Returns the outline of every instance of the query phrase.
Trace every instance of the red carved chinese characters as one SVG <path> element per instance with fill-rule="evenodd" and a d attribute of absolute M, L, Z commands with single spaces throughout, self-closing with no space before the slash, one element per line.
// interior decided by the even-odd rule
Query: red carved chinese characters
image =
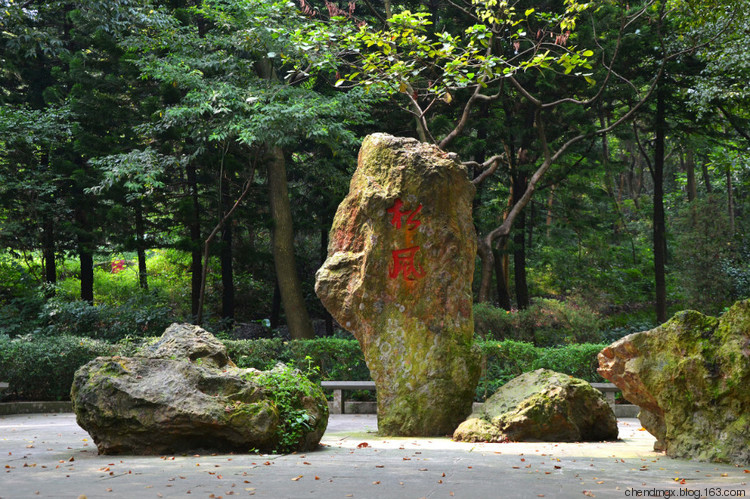
<path fill-rule="evenodd" d="M 409 280 L 415 280 L 423 277 L 426 275 L 421 266 L 417 265 L 414 260 L 416 252 L 421 248 L 418 246 L 414 246 L 409 248 L 394 250 L 392 252 L 393 261 L 391 266 L 389 266 L 389 277 L 393 279 L 397 278 L 399 274 L 403 272 L 404 279 Z"/>
<path fill-rule="evenodd" d="M 420 246 L 416 245 L 403 249 L 392 250 L 392 262 L 389 266 L 389 278 L 396 279 L 401 273 L 406 281 L 413 281 L 421 278 L 426 275 L 421 265 L 417 264 L 415 260 L 416 253 L 420 250 Z M 406 243 L 410 246 L 413 235 L 413 231 L 421 225 L 421 221 L 415 218 L 420 212 L 422 208 L 421 204 L 416 208 L 412 210 L 402 210 L 403 202 L 398 198 L 392 207 L 386 210 L 387 213 L 392 215 L 390 223 L 397 229 L 404 229 L 406 232 Z M 405 223 L 402 219 L 406 217 Z"/>
<path fill-rule="evenodd" d="M 393 215 L 390 223 L 398 229 L 402 229 L 402 217 L 407 216 L 406 224 L 407 226 L 407 230 L 413 230 L 421 225 L 421 221 L 413 219 L 422 209 L 421 203 L 415 210 L 409 211 L 402 211 L 403 202 L 399 199 L 397 199 L 392 207 L 385 211 Z"/>

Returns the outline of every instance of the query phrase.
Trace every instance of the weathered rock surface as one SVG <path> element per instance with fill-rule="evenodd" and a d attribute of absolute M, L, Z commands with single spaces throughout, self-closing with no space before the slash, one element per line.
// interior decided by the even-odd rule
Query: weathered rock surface
<path fill-rule="evenodd" d="M 186 324 L 172 324 L 156 344 L 141 350 L 133 357 L 100 357 L 81 367 L 75 374 L 71 395 L 78 424 L 90 434 L 102 454 L 161 454 L 201 450 L 247 452 L 251 450 L 274 451 L 308 450 L 317 446 L 327 426 L 328 414 L 326 399 L 320 388 L 296 372 L 281 365 L 270 371 L 237 368 L 228 357 L 224 345 L 204 329 Z"/>
<path fill-rule="evenodd" d="M 677 314 L 668 322 L 652 330 L 627 336 L 607 347 L 599 355 L 599 372 L 622 390 L 624 397 L 642 408 L 639 417 L 644 428 L 658 438 L 654 447 L 672 457 L 742 464 L 750 464 L 750 337 L 750 300 L 737 303 L 719 319 L 703 315 L 694 311 L 685 311 Z"/>
<path fill-rule="evenodd" d="M 614 413 L 602 394 L 586 381 L 546 369 L 540 369 L 522 375 L 508 382 L 486 401 L 481 411 L 473 414 L 457 428 L 453 435 L 454 440 L 498 442 L 507 441 L 593 441 L 616 440 L 618 436 L 617 422 Z"/>
<path fill-rule="evenodd" d="M 479 373 L 479 357 L 472 347 L 473 327 L 471 287 L 476 250 L 476 236 L 472 222 L 471 205 L 474 189 L 463 166 L 437 147 L 406 138 L 376 134 L 367 137 L 361 147 L 357 169 L 351 181 L 349 193 L 339 207 L 331 229 L 327 260 L 316 275 L 316 292 L 335 319 L 358 339 L 377 389 L 379 431 L 388 435 L 442 435 L 450 433 L 469 414 Z"/>

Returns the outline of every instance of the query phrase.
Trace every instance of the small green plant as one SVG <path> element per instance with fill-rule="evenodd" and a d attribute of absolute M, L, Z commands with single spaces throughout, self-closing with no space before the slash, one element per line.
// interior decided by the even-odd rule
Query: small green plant
<path fill-rule="evenodd" d="M 278 364 L 274 369 L 262 373 L 259 380 L 267 390 L 275 404 L 279 414 L 280 423 L 277 430 L 278 446 L 274 451 L 280 453 L 288 453 L 298 449 L 306 434 L 313 430 L 314 423 L 309 413 L 302 405 L 301 400 L 306 396 L 313 396 L 313 390 L 321 390 L 306 378 L 299 370 L 284 364 Z"/>

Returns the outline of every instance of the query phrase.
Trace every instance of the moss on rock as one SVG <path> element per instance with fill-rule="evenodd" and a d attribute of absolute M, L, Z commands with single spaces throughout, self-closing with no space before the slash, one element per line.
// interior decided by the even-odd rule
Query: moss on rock
<path fill-rule="evenodd" d="M 280 366 L 267 372 L 236 368 L 226 354 L 223 345 L 207 332 L 190 325 L 172 325 L 156 350 L 148 347 L 132 357 L 99 357 L 76 371 L 71 393 L 78 424 L 91 434 L 101 454 L 160 454 L 198 450 L 246 452 L 253 450 L 286 452 L 312 449 L 317 446 L 327 426 L 328 410 L 326 399 L 320 388 L 295 370 Z"/>
<path fill-rule="evenodd" d="M 457 428 L 453 436 L 454 440 L 499 442 L 504 441 L 591 441 L 616 440 L 618 434 L 616 418 L 601 393 L 585 381 L 568 375 L 545 369 L 541 369 L 521 375 L 504 385 L 486 401 L 481 410 L 473 414 Z"/>
<path fill-rule="evenodd" d="M 656 449 L 665 450 L 668 456 L 744 464 L 750 464 L 750 429 L 746 416 L 750 411 L 750 393 L 747 389 L 750 378 L 750 300 L 737 303 L 720 318 L 709 317 L 694 311 L 680 312 L 666 323 L 652 330 L 627 336 L 604 349 L 599 355 L 600 373 L 621 388 L 625 397 L 641 407 L 640 419 L 644 427 L 657 438 Z"/>
<path fill-rule="evenodd" d="M 379 432 L 389 435 L 442 435 L 450 433 L 469 413 L 480 371 L 478 352 L 473 348 L 472 283 L 477 242 L 470 211 L 474 190 L 464 166 L 439 148 L 410 139 L 374 134 L 364 140 L 348 195 L 339 206 L 331 229 L 327 260 L 316 276 L 316 292 L 335 319 L 358 339 L 371 375 L 377 386 Z"/>

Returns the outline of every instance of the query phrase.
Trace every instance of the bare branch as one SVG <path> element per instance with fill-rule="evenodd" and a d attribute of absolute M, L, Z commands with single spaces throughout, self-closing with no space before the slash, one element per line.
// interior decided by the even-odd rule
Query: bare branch
<path fill-rule="evenodd" d="M 644 159 L 646 163 L 648 169 L 653 179 L 654 173 L 653 166 L 650 157 L 644 147 L 640 138 L 640 136 L 637 125 L 634 121 L 633 125 L 634 134 L 635 138 L 639 151 Z"/>
<path fill-rule="evenodd" d="M 474 161 L 463 162 L 462 164 L 476 168 L 485 170 L 472 181 L 475 186 L 481 183 L 495 172 L 499 166 L 501 160 L 504 156 L 504 153 L 499 155 L 495 155 L 490 158 L 481 164 Z"/>
<path fill-rule="evenodd" d="M 722 105 L 718 105 L 717 107 L 725 117 L 734 130 L 744 138 L 750 142 L 750 135 L 741 125 L 737 119 L 737 117 L 729 113 Z"/>
<path fill-rule="evenodd" d="M 387 25 L 387 20 L 380 15 L 377 11 L 372 5 L 369 0 L 364 0 L 365 3 L 372 13 L 385 25 Z"/>

